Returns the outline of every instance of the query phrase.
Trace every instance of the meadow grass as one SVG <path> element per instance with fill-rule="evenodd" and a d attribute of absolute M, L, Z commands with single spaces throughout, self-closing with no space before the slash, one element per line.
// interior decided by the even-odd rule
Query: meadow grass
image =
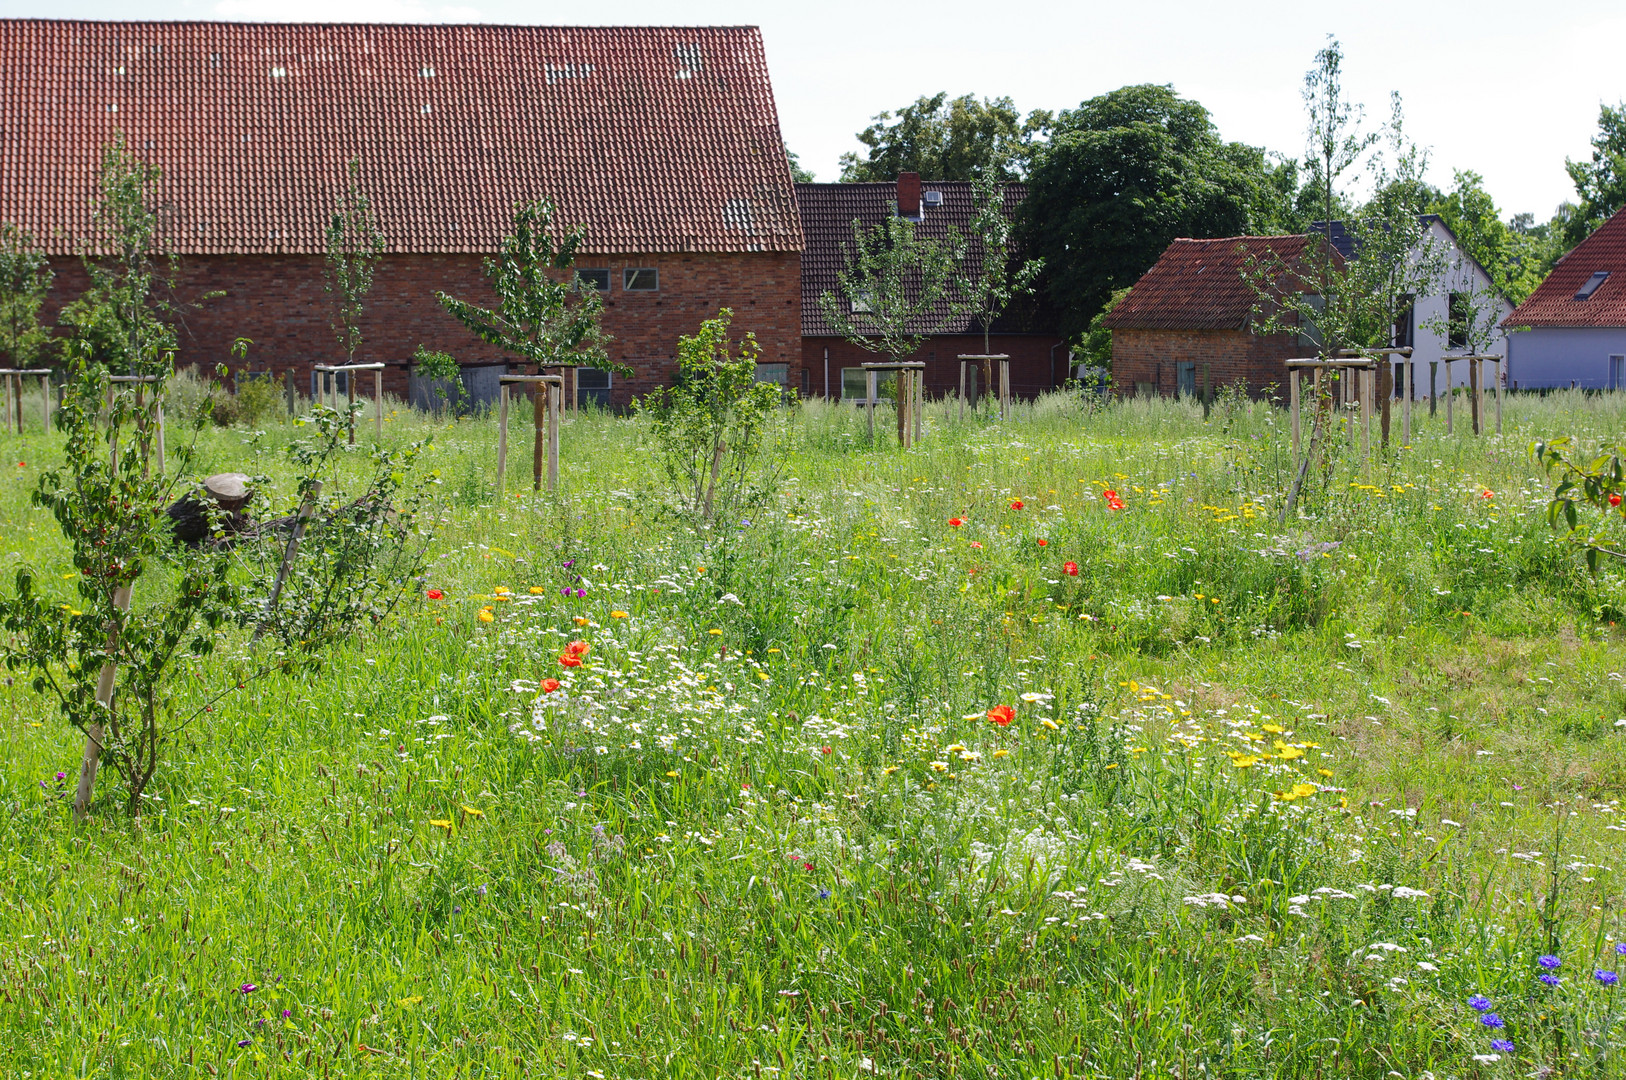
<path fill-rule="evenodd" d="M 522 448 L 505 494 L 494 492 L 495 423 L 392 414 L 386 440 L 434 439 L 423 466 L 439 472 L 430 574 L 404 609 L 313 674 L 254 682 L 175 734 L 139 816 L 105 775 L 90 823 L 75 827 L 68 805 L 83 740 L 17 677 L 0 697 L 0 1069 L 8 1076 L 1130 1077 L 1622 1076 L 1624 993 L 1593 974 L 1625 967 L 1618 872 L 1626 768 L 1626 664 L 1619 655 L 1626 580 L 1611 567 L 1594 577 L 1546 524 L 1547 481 L 1527 458 L 1530 440 L 1564 433 L 1592 446 L 1619 438 L 1626 407 L 1617 397 L 1510 398 L 1503 436 L 1444 435 L 1443 417 L 1419 416 L 1411 447 L 1376 455 L 1367 477 L 1346 437 L 1285 527 L 1276 520 L 1292 468 L 1284 414 L 1258 402 L 1091 404 L 1057 394 L 992 424 L 935 403 L 918 448 L 869 447 L 859 413 L 811 402 L 788 416 L 792 450 L 773 502 L 703 530 L 667 515 L 654 447 L 638 421 L 587 414 L 565 426 L 561 495 L 532 494 Z M 36 433 L 0 441 L 0 573 L 26 563 L 67 590 L 66 547 L 26 495 L 60 446 Z M 278 452 L 297 428 L 204 434 L 197 468 L 264 473 L 283 500 L 292 477 Z M 213 693 L 241 631 L 175 687 L 177 716 Z M 589 644 L 581 668 L 557 663 L 569 641 Z M 1555 955 L 1557 987 L 1536 980 Z"/>

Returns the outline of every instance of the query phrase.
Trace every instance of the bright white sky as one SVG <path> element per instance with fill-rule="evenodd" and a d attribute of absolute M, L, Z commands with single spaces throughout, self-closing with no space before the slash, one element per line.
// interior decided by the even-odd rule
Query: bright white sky
<path fill-rule="evenodd" d="M 1064 108 L 1128 83 L 1166 83 L 1209 108 L 1223 136 L 1295 156 L 1303 154 L 1302 76 L 1329 32 L 1342 39 L 1346 55 L 1346 86 L 1374 123 L 1386 116 L 1389 91 L 1402 92 L 1413 139 L 1432 150 L 1432 180 L 1449 187 L 1453 168 L 1478 170 L 1505 216 L 1528 210 L 1544 220 L 1560 201 L 1575 197 L 1563 161 L 1588 157 L 1600 103 L 1626 99 L 1626 67 L 1620 63 L 1620 43 L 1626 40 L 1626 7 L 1617 0 L 1565 0 L 1553 7 L 1524 0 L 1380 0 L 1318 5 L 1276 0 L 1247 3 L 1183 0 L 1013 4 L 999 0 L 809 0 L 771 5 L 734 0 L 620 0 L 615 4 L 458 0 L 0 0 L 0 14 L 13 17 L 183 19 L 734 25 L 761 25 L 787 142 L 822 180 L 837 180 L 837 160 L 872 114 L 938 91 L 1012 97 L 1019 108 Z"/>

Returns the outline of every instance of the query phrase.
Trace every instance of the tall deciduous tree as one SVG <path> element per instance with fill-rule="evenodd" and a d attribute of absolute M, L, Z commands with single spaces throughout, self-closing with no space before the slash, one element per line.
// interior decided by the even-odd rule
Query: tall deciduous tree
<path fill-rule="evenodd" d="M 8 367 L 31 368 L 41 362 L 50 345 L 50 330 L 39 323 L 39 312 L 51 284 L 52 274 L 46 258 L 37 248 L 30 234 L 9 223 L 0 227 L 0 353 Z"/>
<path fill-rule="evenodd" d="M 1570 247 L 1576 245 L 1614 213 L 1626 205 L 1626 101 L 1614 107 L 1606 105 L 1600 107 L 1598 134 L 1592 140 L 1593 151 L 1590 162 L 1566 161 L 1566 167 L 1580 199 L 1580 205 L 1565 225 L 1565 240 Z"/>
<path fill-rule="evenodd" d="M 841 293 L 824 292 L 819 299 L 822 312 L 839 335 L 860 347 L 898 361 L 915 353 L 924 339 L 963 311 L 952 297 L 952 288 L 963 250 L 962 238 L 953 229 L 943 242 L 919 236 L 914 223 L 898 215 L 895 203 L 885 221 L 869 228 L 854 220 L 852 246 L 844 248 L 844 267 L 837 273 Z"/>
<path fill-rule="evenodd" d="M 88 349 L 92 360 L 120 374 L 153 374 L 168 369 L 164 357 L 175 349 L 175 306 L 171 299 L 172 261 L 165 251 L 159 197 L 162 170 L 137 158 L 120 132 L 105 150 L 99 180 L 99 199 L 92 217 L 97 235 L 88 241 L 84 265 L 90 284 L 86 291 L 64 308 L 58 320 Z"/>
<path fill-rule="evenodd" d="M 386 244 L 370 199 L 360 185 L 360 160 L 354 157 L 347 164 L 348 181 L 325 232 L 326 258 L 325 290 L 334 298 L 332 327 L 349 364 L 363 341 L 360 322 L 366 296 L 372 286 L 377 265 L 383 254 Z"/>
<path fill-rule="evenodd" d="M 550 198 L 524 204 L 516 211 L 515 232 L 504 237 L 497 257 L 484 259 L 483 270 L 499 300 L 496 311 L 438 292 L 437 300 L 480 339 L 538 366 L 565 363 L 623 371 L 629 370 L 609 362 L 602 346 L 608 339 L 599 326 L 603 305 L 595 290 L 576 287 L 571 269 L 586 235 L 585 226 L 572 226 L 555 240 L 555 208 Z"/>
<path fill-rule="evenodd" d="M 1133 284 L 1175 237 L 1212 237 L 1244 234 L 1267 207 L 1280 207 L 1267 181 L 1262 153 L 1222 141 L 1203 106 L 1177 96 L 1169 86 L 1126 86 L 1057 116 L 1048 145 L 1038 154 L 1021 214 L 1027 250 L 1045 260 L 1045 292 L 1060 316 L 1064 334 L 1082 333 L 1115 289 Z"/>
<path fill-rule="evenodd" d="M 1504 221 L 1480 175 L 1470 170 L 1455 170 L 1453 188 L 1430 202 L 1429 211 L 1439 215 L 1457 237 L 1466 251 L 1486 269 L 1500 290 L 1516 304 L 1523 301 L 1539 285 L 1563 251 L 1562 230 L 1535 224 L 1532 214 L 1523 214 Z"/>
<path fill-rule="evenodd" d="M 874 122 L 856 136 L 869 149 L 863 157 L 849 151 L 840 158 L 843 182 L 881 182 L 893 180 L 900 172 L 914 172 L 934 180 L 968 180 L 978 175 L 988 175 L 1004 181 L 1025 177 L 1037 142 L 1042 139 L 1051 121 L 1051 113 L 1036 109 L 1024 119 L 1009 97 L 978 100 L 973 94 L 950 99 L 946 93 L 939 93 L 894 111 L 881 112 L 873 117 Z"/>
<path fill-rule="evenodd" d="M 967 311 L 975 316 L 983 330 L 985 354 L 989 352 L 991 328 L 1013 299 L 1031 292 L 1042 268 L 1041 260 L 1025 260 L 1017 265 L 1013 222 L 1006 208 L 1005 184 L 989 175 L 980 175 L 972 179 L 973 211 L 970 223 L 970 240 L 962 273 L 956 285 Z"/>

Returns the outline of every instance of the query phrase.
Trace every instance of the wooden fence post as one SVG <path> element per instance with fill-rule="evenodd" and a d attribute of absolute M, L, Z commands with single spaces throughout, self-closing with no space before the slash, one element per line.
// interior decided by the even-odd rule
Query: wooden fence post
<path fill-rule="evenodd" d="M 564 379 L 562 375 L 557 382 L 544 384 L 548 398 L 548 485 L 550 493 L 558 490 L 559 470 L 560 428 Z"/>
<path fill-rule="evenodd" d="M 1481 376 L 1482 362 L 1476 359 L 1468 359 L 1470 417 L 1472 434 L 1477 435 L 1482 434 L 1481 399 Z"/>
<path fill-rule="evenodd" d="M 383 369 L 374 369 L 374 381 L 375 434 L 378 439 L 382 440 L 383 406 L 382 390 L 383 386 Z"/>
<path fill-rule="evenodd" d="M 508 435 L 509 389 L 508 384 L 501 384 L 499 391 L 499 430 L 496 484 L 499 499 L 503 492 L 503 482 L 506 465 Z"/>
<path fill-rule="evenodd" d="M 959 362 L 959 420 L 964 421 L 966 401 L 967 362 L 961 358 Z"/>
<path fill-rule="evenodd" d="M 296 412 L 296 403 L 293 372 L 290 368 L 284 375 L 284 391 L 288 416 L 292 418 Z"/>
<path fill-rule="evenodd" d="M 915 393 L 915 403 L 913 408 L 914 426 L 913 442 L 918 443 L 923 433 L 923 416 L 925 408 L 924 389 L 924 368 L 915 371 L 914 387 Z"/>
<path fill-rule="evenodd" d="M 877 377 L 874 369 L 866 370 L 866 406 L 868 421 L 868 431 L 870 443 L 873 447 L 875 438 L 874 425 L 874 411 L 876 402 L 877 386 Z"/>
<path fill-rule="evenodd" d="M 533 491 L 540 491 L 543 477 L 546 453 L 547 417 L 549 402 L 545 383 L 538 382 L 532 384 L 533 412 Z"/>
<path fill-rule="evenodd" d="M 1295 366 L 1289 372 L 1289 397 L 1293 456 L 1296 463 L 1301 449 L 1301 370 Z"/>
<path fill-rule="evenodd" d="M 1444 360 L 1443 364 L 1445 372 L 1446 414 L 1447 435 L 1454 433 L 1454 390 L 1452 381 L 1451 360 Z"/>

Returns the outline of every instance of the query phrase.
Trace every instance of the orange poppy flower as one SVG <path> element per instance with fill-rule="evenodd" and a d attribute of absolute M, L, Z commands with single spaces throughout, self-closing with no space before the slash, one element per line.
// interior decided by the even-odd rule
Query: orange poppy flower
<path fill-rule="evenodd" d="M 952 527 L 958 528 L 964 524 L 964 519 L 957 517 L 955 517 L 948 520 L 948 524 Z"/>
<path fill-rule="evenodd" d="M 565 653 L 570 656 L 579 658 L 586 655 L 590 650 L 590 645 L 586 642 L 579 639 L 568 644 L 566 648 Z"/>
<path fill-rule="evenodd" d="M 1009 705 L 999 705 L 988 710 L 986 714 L 988 719 L 995 724 L 1001 726 L 1008 726 L 1015 719 L 1015 710 Z"/>
<path fill-rule="evenodd" d="M 581 666 L 581 660 L 574 656 L 566 654 L 559 657 L 558 662 L 561 666 L 572 668 Z"/>
<path fill-rule="evenodd" d="M 543 693 L 553 693 L 560 689 L 562 685 L 558 679 L 552 678 L 546 678 L 541 681 L 540 688 Z"/>
<path fill-rule="evenodd" d="M 1066 561 L 1063 568 L 1065 574 L 1069 576 L 1079 576 L 1079 567 L 1077 563 L 1073 561 Z"/>
<path fill-rule="evenodd" d="M 1039 538 L 1037 541 L 1038 546 L 1043 547 L 1047 546 L 1048 542 L 1045 538 Z"/>
<path fill-rule="evenodd" d="M 1020 499 L 1013 499 L 1010 504 L 1010 510 L 1019 510 L 1023 509 L 1024 505 L 1023 501 Z"/>

